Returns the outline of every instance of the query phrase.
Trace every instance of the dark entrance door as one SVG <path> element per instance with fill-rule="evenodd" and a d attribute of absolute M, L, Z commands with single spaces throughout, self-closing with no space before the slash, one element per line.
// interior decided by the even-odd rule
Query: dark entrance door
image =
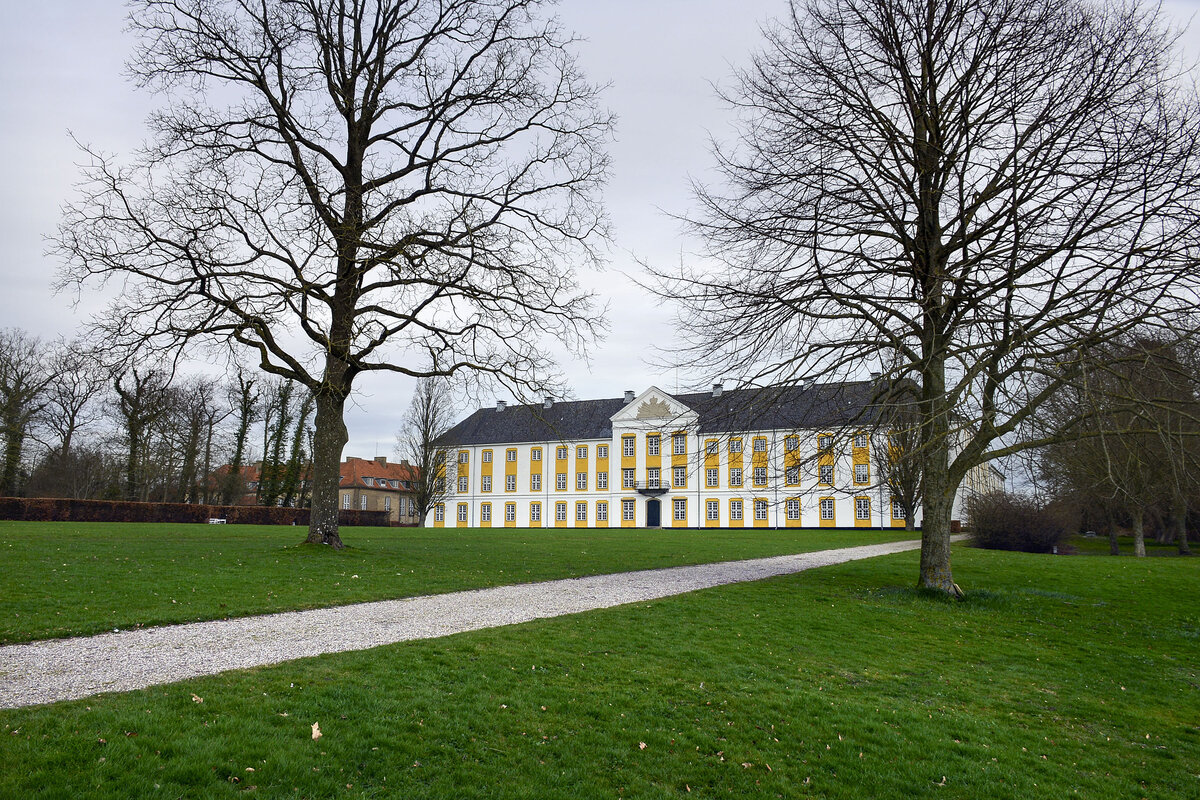
<path fill-rule="evenodd" d="M 661 525 L 660 510 L 660 501 L 656 499 L 652 498 L 647 501 L 646 507 L 647 513 L 647 518 L 646 523 L 647 527 L 658 527 Z"/>

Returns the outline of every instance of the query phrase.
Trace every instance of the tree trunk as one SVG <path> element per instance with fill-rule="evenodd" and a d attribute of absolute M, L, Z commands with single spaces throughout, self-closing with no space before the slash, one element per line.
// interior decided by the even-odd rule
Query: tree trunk
<path fill-rule="evenodd" d="M 1172 524 L 1179 555 L 1190 555 L 1187 530 L 1187 501 L 1183 492 L 1177 489 L 1174 493 L 1172 500 Z"/>
<path fill-rule="evenodd" d="M 0 494 L 11 496 L 17 496 L 18 471 L 25 432 L 21 429 L 18 419 L 6 419 L 3 430 L 5 434 L 5 447 L 3 469 L 3 473 L 0 477 Z"/>
<path fill-rule="evenodd" d="M 343 418 L 345 396 L 331 391 L 324 386 L 316 393 L 316 409 L 312 467 L 312 499 L 308 543 L 326 544 L 340 550 L 344 547 L 338 531 L 340 465 L 343 449 L 348 440 L 348 433 Z"/>
<path fill-rule="evenodd" d="M 1144 522 L 1142 509 L 1135 509 L 1132 514 L 1132 525 L 1134 540 L 1134 554 L 1138 557 L 1145 557 L 1146 553 L 1144 535 Z"/>

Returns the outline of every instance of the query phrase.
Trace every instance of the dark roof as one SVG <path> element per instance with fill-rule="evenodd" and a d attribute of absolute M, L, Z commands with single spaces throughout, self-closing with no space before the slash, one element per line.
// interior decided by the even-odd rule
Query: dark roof
<path fill-rule="evenodd" d="M 878 387 L 873 381 L 856 382 L 727 390 L 715 398 L 711 392 L 669 395 L 698 414 L 698 433 L 716 433 L 779 429 L 837 428 L 853 424 L 869 424 L 878 413 L 873 405 Z M 499 411 L 492 407 L 478 410 L 447 432 L 438 442 L 449 446 L 556 441 L 569 442 L 612 437 L 611 417 L 627 405 L 622 398 L 580 401 L 557 401 L 548 409 L 539 404 L 511 406 Z"/>

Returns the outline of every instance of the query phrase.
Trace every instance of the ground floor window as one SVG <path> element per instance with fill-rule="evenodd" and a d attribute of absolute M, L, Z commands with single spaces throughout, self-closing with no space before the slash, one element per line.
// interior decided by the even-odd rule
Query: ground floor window
<path fill-rule="evenodd" d="M 530 520 L 536 522 L 541 522 L 541 504 L 536 502 L 530 504 Z"/>
<path fill-rule="evenodd" d="M 820 516 L 821 520 L 834 520 L 835 516 L 834 511 L 834 500 L 831 498 L 821 498 L 819 502 Z"/>
<path fill-rule="evenodd" d="M 384 510 L 390 513 L 392 505 L 392 498 L 389 496 L 384 496 Z"/>
<path fill-rule="evenodd" d="M 558 502 L 555 509 L 556 517 L 556 521 L 565 521 L 567 517 L 567 504 L 564 502 Z"/>
<path fill-rule="evenodd" d="M 368 507 L 368 499 L 366 495 L 362 495 L 360 498 L 360 510 L 366 511 Z"/>
<path fill-rule="evenodd" d="M 730 519 L 739 521 L 743 519 L 743 500 L 730 500 Z"/>
<path fill-rule="evenodd" d="M 685 499 L 676 499 L 673 501 L 674 519 L 678 521 L 686 521 L 687 515 L 686 516 L 687 502 Z"/>
<path fill-rule="evenodd" d="M 351 508 L 351 495 L 348 493 L 343 493 L 342 498 L 342 508 L 347 509 Z"/>
<path fill-rule="evenodd" d="M 716 500 L 706 501 L 706 516 L 708 521 L 719 521 L 719 502 Z"/>
<path fill-rule="evenodd" d="M 577 502 L 576 507 L 576 520 L 586 522 L 588 518 L 587 502 Z"/>
<path fill-rule="evenodd" d="M 756 499 L 754 502 L 754 509 L 755 519 L 761 521 L 767 520 L 767 510 L 768 508 L 766 499 Z"/>
<path fill-rule="evenodd" d="M 787 500 L 785 505 L 786 511 L 787 520 L 800 520 L 800 500 L 793 498 Z"/>
<path fill-rule="evenodd" d="M 622 500 L 622 519 L 626 521 L 631 521 L 635 520 L 635 500 Z"/>
<path fill-rule="evenodd" d="M 596 517 L 597 521 L 608 521 L 608 503 L 600 500 L 597 505 Z"/>
<path fill-rule="evenodd" d="M 458 521 L 463 522 L 467 521 L 467 504 L 459 504 L 457 508 L 457 517 Z"/>
<path fill-rule="evenodd" d="M 855 512 L 857 520 L 869 520 L 871 516 L 870 507 L 870 499 L 867 497 L 855 497 Z"/>
<path fill-rule="evenodd" d="M 902 520 L 906 519 L 905 509 L 898 500 L 893 499 L 891 504 L 892 510 L 892 518 L 896 520 Z"/>
<path fill-rule="evenodd" d="M 481 506 L 481 521 L 487 522 L 491 521 L 491 503 L 483 503 Z"/>
<path fill-rule="evenodd" d="M 435 507 L 435 521 L 440 522 L 444 522 L 445 518 L 445 509 L 444 505 L 440 504 Z"/>
<path fill-rule="evenodd" d="M 505 505 L 505 520 L 508 522 L 515 522 L 515 503 L 509 503 Z"/>

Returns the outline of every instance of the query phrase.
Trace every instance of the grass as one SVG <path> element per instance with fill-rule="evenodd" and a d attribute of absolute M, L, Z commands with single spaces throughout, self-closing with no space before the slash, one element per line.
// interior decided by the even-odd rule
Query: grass
<path fill-rule="evenodd" d="M 1110 546 L 1107 534 L 1090 537 L 1076 535 L 1069 537 L 1066 543 L 1072 553 L 1080 555 L 1097 555 L 1110 556 Z M 1147 556 L 1178 556 L 1178 547 L 1176 543 L 1161 544 L 1152 537 L 1147 536 L 1144 541 Z M 1118 546 L 1122 556 L 1132 556 L 1134 552 L 1134 540 L 1132 536 L 1118 536 Z"/>
<path fill-rule="evenodd" d="M 774 555 L 911 538 L 901 530 L 681 531 L 534 529 L 436 529 L 354 528 L 344 531 L 349 547 L 344 552 L 300 544 L 304 531 L 292 527 L 141 524 L 0 522 L 0 643 L 95 633 L 106 630 L 259 614 L 575 576 Z"/>
<path fill-rule="evenodd" d="M 49 707 L 0 712 L 0 797 L 228 797 L 565 798 L 664 797 L 1163 798 L 1200 796 L 1200 619 L 1192 598 L 1200 573 L 1200 559 L 1080 559 L 955 548 L 955 578 L 970 594 L 961 604 L 911 590 L 917 555 L 909 553 L 564 618 L 314 659 Z M 314 721 L 325 736 L 311 739 Z"/>

